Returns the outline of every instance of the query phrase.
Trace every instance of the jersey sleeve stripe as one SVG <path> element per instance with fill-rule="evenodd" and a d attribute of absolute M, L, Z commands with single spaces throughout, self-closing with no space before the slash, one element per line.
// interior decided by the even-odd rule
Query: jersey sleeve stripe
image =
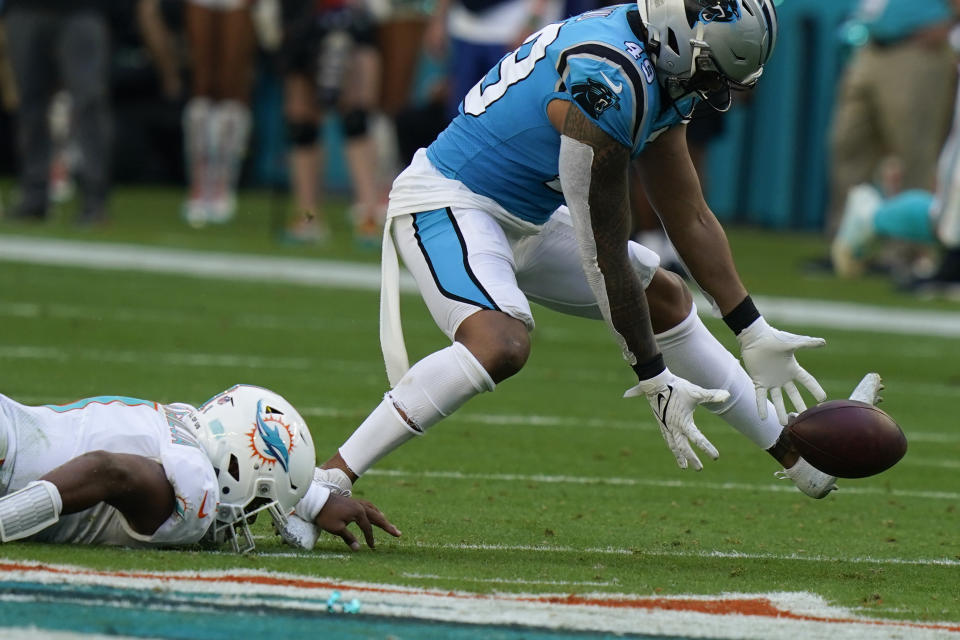
<path fill-rule="evenodd" d="M 645 96 L 645 83 L 644 78 L 634 59 L 624 52 L 609 44 L 601 42 L 588 42 L 575 45 L 563 51 L 558 58 L 557 69 L 561 79 L 558 90 L 563 91 L 567 89 L 565 81 L 569 57 L 591 57 L 597 59 L 602 59 L 621 69 L 625 75 L 634 93 L 636 106 L 633 116 L 632 138 L 636 142 L 637 136 L 647 115 L 647 106 Z"/>

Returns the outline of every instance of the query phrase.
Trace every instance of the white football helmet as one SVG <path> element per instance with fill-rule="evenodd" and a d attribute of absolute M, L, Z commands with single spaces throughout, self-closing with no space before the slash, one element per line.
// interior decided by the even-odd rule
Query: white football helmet
<path fill-rule="evenodd" d="M 286 518 L 311 484 L 316 455 L 310 432 L 304 420 L 292 405 L 279 395 L 264 388 L 248 385 L 236 385 L 212 398 L 199 407 L 198 439 L 212 462 L 218 481 L 220 494 L 215 521 L 207 538 L 218 544 L 229 540 L 235 551 L 246 552 L 255 548 L 249 526 L 254 515 L 266 509 L 279 528 L 285 524 Z"/>
<path fill-rule="evenodd" d="M 651 56 L 659 73 L 661 83 L 674 101 L 696 93 L 710 104 L 707 95 L 732 88 L 743 89 L 753 87 L 759 79 L 776 43 L 778 24 L 776 12 L 772 0 L 638 0 L 638 8 L 645 27 Z M 721 111 L 729 107 L 729 100 Z"/>

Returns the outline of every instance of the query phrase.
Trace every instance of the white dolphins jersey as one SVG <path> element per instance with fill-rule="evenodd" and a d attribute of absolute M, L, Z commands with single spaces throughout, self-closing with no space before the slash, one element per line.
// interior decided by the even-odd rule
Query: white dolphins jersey
<path fill-rule="evenodd" d="M 175 510 L 153 535 L 145 536 L 133 531 L 118 510 L 103 503 L 82 512 L 62 516 L 58 522 L 29 539 L 46 542 L 117 545 L 138 547 L 188 544 L 198 542 L 213 522 L 219 497 L 217 480 L 211 463 L 193 435 L 197 409 L 185 404 L 163 405 L 150 401 L 118 396 L 104 396 L 85 399 L 66 405 L 24 406 L 0 394 L 0 445 L 6 436 L 5 454 L 0 446 L 0 495 L 13 492 L 79 455 L 98 450 L 144 456 L 160 463 L 175 493 Z"/>

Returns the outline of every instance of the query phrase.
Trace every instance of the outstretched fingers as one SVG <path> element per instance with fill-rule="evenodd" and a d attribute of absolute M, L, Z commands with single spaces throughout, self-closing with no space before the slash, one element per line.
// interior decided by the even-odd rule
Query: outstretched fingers
<path fill-rule="evenodd" d="M 708 454 L 712 459 L 716 460 L 719 456 L 719 452 L 694 424 L 691 424 L 691 428 L 688 434 L 688 438 L 702 451 Z"/>
<path fill-rule="evenodd" d="M 357 523 L 363 533 L 367 546 L 372 549 L 375 548 L 375 541 L 372 527 L 365 508 L 360 508 L 356 514 L 353 521 Z"/>
<path fill-rule="evenodd" d="M 807 408 L 806 404 L 801 395 L 796 385 L 793 381 L 785 383 L 784 388 L 793 406 L 797 412 L 804 412 Z"/>
<path fill-rule="evenodd" d="M 798 370 L 796 376 L 796 380 L 810 392 L 818 403 L 824 401 L 827 397 L 826 393 L 815 377 L 810 374 L 804 369 L 798 366 Z"/>
<path fill-rule="evenodd" d="M 355 551 L 360 549 L 360 545 L 356 538 L 345 525 L 342 529 L 333 533 L 341 538 L 351 549 Z"/>
<path fill-rule="evenodd" d="M 768 413 L 768 392 L 766 387 L 755 384 L 755 389 L 758 412 L 761 419 L 766 420 Z"/>
<path fill-rule="evenodd" d="M 372 503 L 365 501 L 360 501 L 364 507 L 367 517 L 371 523 L 394 537 L 401 537 L 401 531 L 387 519 L 385 515 Z"/>

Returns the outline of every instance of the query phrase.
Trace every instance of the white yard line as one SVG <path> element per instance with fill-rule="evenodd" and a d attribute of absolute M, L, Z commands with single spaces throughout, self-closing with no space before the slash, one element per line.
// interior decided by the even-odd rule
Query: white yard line
<path fill-rule="evenodd" d="M 605 555 L 624 555 L 642 557 L 742 559 L 753 560 L 769 560 L 832 563 L 960 567 L 960 560 L 951 558 L 918 559 L 871 557 L 838 557 L 815 554 L 807 555 L 795 553 L 788 554 L 766 553 L 749 553 L 733 551 L 664 551 L 614 547 L 588 548 L 542 545 L 456 544 L 415 543 L 415 547 L 442 550 L 509 551 L 520 551 L 549 554 L 582 553 Z"/>
<path fill-rule="evenodd" d="M 644 415 L 638 416 L 636 420 L 623 420 L 535 414 L 497 414 L 477 413 L 465 410 L 448 419 L 460 424 L 517 428 L 543 428 L 608 429 L 638 431 L 655 430 L 655 425 Z M 11 359 L 21 358 L 63 360 L 70 356 L 66 352 L 44 347 L 17 347 L 0 345 L 0 357 Z M 367 416 L 364 408 L 345 408 L 314 406 L 303 406 L 298 411 L 306 418 L 328 418 L 361 420 Z M 909 430 L 908 440 L 913 443 L 954 444 L 957 437 L 954 432 L 924 432 Z M 242 356 L 219 356 L 194 354 L 192 365 L 208 367 L 219 366 L 236 367 Z M 370 373 L 370 368 L 357 361 L 334 361 L 323 359 L 315 361 L 314 365 L 352 373 Z M 143 352 L 140 359 L 123 359 L 124 362 L 142 362 L 148 367 L 166 362 L 185 367 L 185 359 L 178 354 L 160 354 L 155 363 L 150 359 L 157 355 Z M 956 468 L 957 462 L 951 459 L 917 458 L 911 455 L 898 464 L 924 465 L 945 468 Z M 49 396 L 18 396 L 13 399 L 26 404 L 46 404 L 54 402 Z M 91 352 L 85 357 L 95 360 L 109 360 L 109 355 L 99 357 L 100 351 Z M 299 360 L 293 359 L 290 368 L 303 368 Z M 247 359 L 247 366 L 254 366 L 260 359 Z M 65 399 L 57 399 L 58 404 Z"/>
<path fill-rule="evenodd" d="M 402 572 L 400 577 L 421 580 L 443 580 L 471 582 L 481 584 L 499 584 L 551 586 L 600 587 L 613 587 L 619 584 L 618 580 L 606 581 L 574 581 L 552 580 L 535 580 L 516 578 L 485 578 L 465 576 L 447 576 Z M 430 546 L 426 548 L 442 548 L 439 546 L 435 547 Z"/>
<path fill-rule="evenodd" d="M 212 252 L 136 245 L 42 238 L 26 236 L 0 236 L 0 261 L 87 268 L 173 274 L 185 276 L 234 280 L 280 282 L 310 286 L 321 286 L 378 291 L 380 280 L 379 267 L 375 265 L 326 260 Z M 763 296 L 757 300 L 768 319 L 795 325 L 899 334 L 960 337 L 960 313 L 904 309 L 857 304 Z M 407 293 L 415 290 L 412 278 L 404 272 L 401 279 L 401 289 Z M 709 306 L 701 299 L 698 305 L 703 313 L 709 313 Z"/>
<path fill-rule="evenodd" d="M 591 477 L 564 475 L 520 474 L 499 474 L 467 473 L 456 471 L 411 471 L 392 469 L 371 469 L 366 474 L 374 476 L 422 478 L 475 482 L 480 481 L 493 481 L 525 484 L 529 482 L 555 484 L 633 486 L 678 489 L 689 489 L 723 491 L 753 491 L 793 493 L 797 491 L 794 485 L 787 481 L 777 484 L 722 483 L 680 480 L 667 480 L 614 477 Z M 841 491 L 845 494 L 882 496 L 955 501 L 960 499 L 960 493 L 947 491 L 922 491 L 849 486 L 853 481 L 841 481 Z"/>

